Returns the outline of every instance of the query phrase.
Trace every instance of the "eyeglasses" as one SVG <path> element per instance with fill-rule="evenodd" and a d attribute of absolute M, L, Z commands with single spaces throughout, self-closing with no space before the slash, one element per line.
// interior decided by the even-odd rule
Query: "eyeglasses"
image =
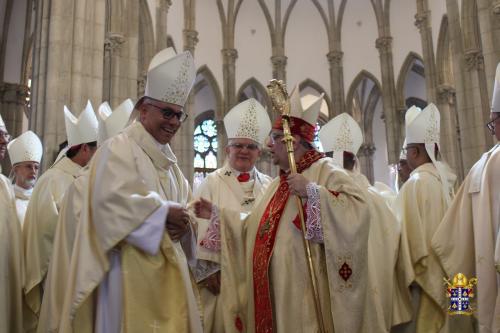
<path fill-rule="evenodd" d="M 169 107 L 161 108 L 158 106 L 154 104 L 148 104 L 158 109 L 162 114 L 164 119 L 169 120 L 173 118 L 175 116 L 181 123 L 185 121 L 187 119 L 188 115 L 184 112 L 180 111 L 176 111 L 173 109 Z"/>
<path fill-rule="evenodd" d="M 278 141 L 280 141 L 284 136 L 283 134 L 279 133 L 271 133 L 269 136 L 270 140 L 273 145 Z"/>
<path fill-rule="evenodd" d="M 500 120 L 500 116 L 497 116 L 497 117 L 486 124 L 486 126 L 492 135 L 495 135 L 495 125 L 496 127 L 495 123 L 499 118 Z"/>
<path fill-rule="evenodd" d="M 234 148 L 238 150 L 242 150 L 245 148 L 249 150 L 254 151 L 260 148 L 259 147 L 257 144 L 248 144 L 232 143 L 234 144 L 230 144 L 229 146 Z"/>

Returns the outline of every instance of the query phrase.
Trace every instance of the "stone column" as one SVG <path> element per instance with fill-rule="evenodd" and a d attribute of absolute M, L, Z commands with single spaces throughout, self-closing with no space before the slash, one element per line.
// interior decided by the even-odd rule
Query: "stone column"
<path fill-rule="evenodd" d="M 169 9 L 172 4 L 172 0 L 157 0 L 156 15 L 156 51 L 158 52 L 167 47 L 167 23 L 168 13 Z"/>
<path fill-rule="evenodd" d="M 332 50 L 327 54 L 327 58 L 329 63 L 329 67 L 331 88 L 331 92 L 332 110 L 329 110 L 329 119 L 344 112 L 345 110 L 344 84 L 343 73 L 342 60 L 343 56 L 343 52 L 339 50 Z"/>
<path fill-rule="evenodd" d="M 123 45 L 127 41 L 124 35 L 120 33 L 109 32 L 106 37 L 104 43 L 104 64 L 103 87 L 103 101 L 107 101 L 111 103 L 112 96 L 116 95 L 116 87 L 117 83 L 115 79 L 117 75 L 117 69 L 119 69 L 118 63 L 120 59 L 120 51 Z"/>
<path fill-rule="evenodd" d="M 28 115 L 28 108 L 26 99 L 29 95 L 29 89 L 26 85 L 2 82 L 0 85 L 0 106 L 1 114 L 10 135 L 14 138 L 22 134 L 23 130 L 22 126 L 23 124 L 23 116 L 24 114 Z M 11 169 L 10 160 L 6 157 L 1 164 L 1 169 L 4 174 L 8 175 Z"/>
<path fill-rule="evenodd" d="M 357 155 L 360 163 L 360 171 L 367 177 L 371 184 L 374 184 L 374 178 L 373 157 L 376 149 L 373 143 L 363 143 L 360 148 Z"/>
<path fill-rule="evenodd" d="M 271 58 L 273 72 L 272 74 L 274 79 L 281 80 L 286 83 L 286 73 L 287 57 L 283 54 L 279 54 L 281 55 L 273 55 Z"/>
<path fill-rule="evenodd" d="M 392 36 L 382 36 L 376 39 L 376 48 L 379 50 L 381 66 L 383 110 L 385 117 L 386 131 L 388 154 L 388 160 L 389 164 L 396 163 L 399 157 L 401 143 L 400 140 L 400 125 L 397 118 L 396 111 L 396 99 L 393 64 L 392 47 Z"/>
<path fill-rule="evenodd" d="M 96 0 L 85 2 L 70 0 L 38 0 L 36 10 L 33 61 L 33 71 L 31 100 L 32 116 L 30 120 L 30 126 L 42 139 L 44 146 L 44 157 L 42 169 L 50 165 L 56 156 L 59 144 L 66 139 L 63 111 L 63 106 L 67 105 L 77 116 L 84 107 L 89 98 L 95 106 L 102 101 L 105 22 L 105 0 Z"/>

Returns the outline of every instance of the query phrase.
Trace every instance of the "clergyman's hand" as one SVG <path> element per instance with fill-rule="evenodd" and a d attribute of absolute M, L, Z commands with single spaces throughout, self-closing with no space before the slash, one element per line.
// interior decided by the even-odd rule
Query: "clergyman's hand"
<path fill-rule="evenodd" d="M 194 210 L 196 217 L 205 219 L 209 219 L 211 218 L 213 206 L 211 202 L 203 198 L 198 199 L 200 200 L 195 201 L 194 206 Z"/>
<path fill-rule="evenodd" d="M 188 212 L 188 210 L 180 205 L 176 205 L 172 204 L 174 205 L 170 205 L 167 217 L 166 225 L 167 231 L 172 239 L 173 240 L 178 240 L 184 236 L 189 230 L 189 226 L 190 218 Z"/>
<path fill-rule="evenodd" d="M 200 282 L 201 286 L 205 287 L 214 295 L 218 295 L 220 292 L 220 271 L 217 271 L 217 272 L 207 277 L 207 278 Z"/>
<path fill-rule="evenodd" d="M 292 174 L 287 177 L 287 181 L 290 189 L 290 193 L 294 195 L 296 195 L 302 198 L 307 198 L 307 191 L 306 186 L 311 182 L 301 174 Z"/>

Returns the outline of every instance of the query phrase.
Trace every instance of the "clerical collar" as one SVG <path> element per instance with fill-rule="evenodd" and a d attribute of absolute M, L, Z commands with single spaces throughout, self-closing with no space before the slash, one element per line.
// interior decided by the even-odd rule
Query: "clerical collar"
<path fill-rule="evenodd" d="M 253 179 L 255 174 L 255 167 L 251 170 L 247 172 L 240 172 L 230 167 L 231 171 L 234 173 L 235 177 L 239 177 L 238 176 L 243 173 L 248 173 L 250 175 L 250 179 Z"/>
<path fill-rule="evenodd" d="M 33 191 L 33 187 L 29 189 L 26 189 L 21 187 L 16 184 L 14 184 L 14 187 L 15 193 L 19 193 L 27 197 L 31 197 L 31 195 Z"/>

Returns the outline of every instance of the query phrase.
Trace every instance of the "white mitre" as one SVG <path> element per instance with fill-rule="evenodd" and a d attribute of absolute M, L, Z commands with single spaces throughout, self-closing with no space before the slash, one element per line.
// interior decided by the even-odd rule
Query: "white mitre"
<path fill-rule="evenodd" d="M 196 70 L 191 52 L 186 51 L 177 55 L 173 48 L 169 47 L 156 54 L 153 58 L 148 69 L 145 91 L 145 96 L 161 101 L 184 107 L 194 82 L 196 75 Z"/>
<path fill-rule="evenodd" d="M 491 108 L 491 112 L 500 113 L 500 62 L 497 66 L 493 91 L 492 103 Z"/>
<path fill-rule="evenodd" d="M 300 92 L 297 84 L 292 91 L 290 95 L 290 116 L 301 119 L 313 126 L 316 127 L 322 104 L 323 100 L 324 92 L 314 101 L 310 105 L 306 107 L 302 104 L 302 100 L 300 96 Z"/>
<path fill-rule="evenodd" d="M 73 115 L 65 105 L 64 110 L 66 130 L 68 141 L 68 148 L 81 144 L 86 143 L 97 141 L 98 127 L 98 121 L 96 117 L 92 106 L 90 101 L 88 101 L 86 107 L 80 114 L 78 118 Z"/>
<path fill-rule="evenodd" d="M 322 126 L 321 130 L 319 132 L 319 138 L 325 152 L 333 152 L 333 160 L 335 164 L 342 168 L 343 168 L 343 152 L 345 151 L 356 155 L 363 142 L 363 136 L 361 128 L 358 124 L 349 114 L 344 112 L 330 120 L 329 122 Z"/>
<path fill-rule="evenodd" d="M 131 99 L 127 99 L 119 105 L 115 110 L 112 110 L 108 102 L 104 102 L 99 106 L 98 113 L 98 117 L 99 127 L 97 143 L 100 146 L 104 141 L 113 136 L 119 133 L 125 127 L 134 108 L 134 104 Z"/>
<path fill-rule="evenodd" d="M 407 125 L 406 124 L 410 124 L 418 115 L 422 110 L 418 107 L 414 106 L 412 106 L 406 111 L 405 115 L 405 126 Z M 406 143 L 406 137 L 405 137 L 399 158 L 401 160 L 406 160 L 406 149 L 405 151 Z"/>
<path fill-rule="evenodd" d="M 251 98 L 240 103 L 231 109 L 228 114 L 224 118 L 224 127 L 225 127 L 228 139 L 241 138 L 250 139 L 260 144 L 263 144 L 271 129 L 271 122 L 266 110 L 264 108 L 258 101 L 253 98 Z"/>
<path fill-rule="evenodd" d="M 12 165 L 22 162 L 31 161 L 40 163 L 43 153 L 43 147 L 41 142 L 39 138 L 35 133 L 31 131 L 27 131 L 18 137 L 14 139 L 9 143 L 7 147 Z"/>

